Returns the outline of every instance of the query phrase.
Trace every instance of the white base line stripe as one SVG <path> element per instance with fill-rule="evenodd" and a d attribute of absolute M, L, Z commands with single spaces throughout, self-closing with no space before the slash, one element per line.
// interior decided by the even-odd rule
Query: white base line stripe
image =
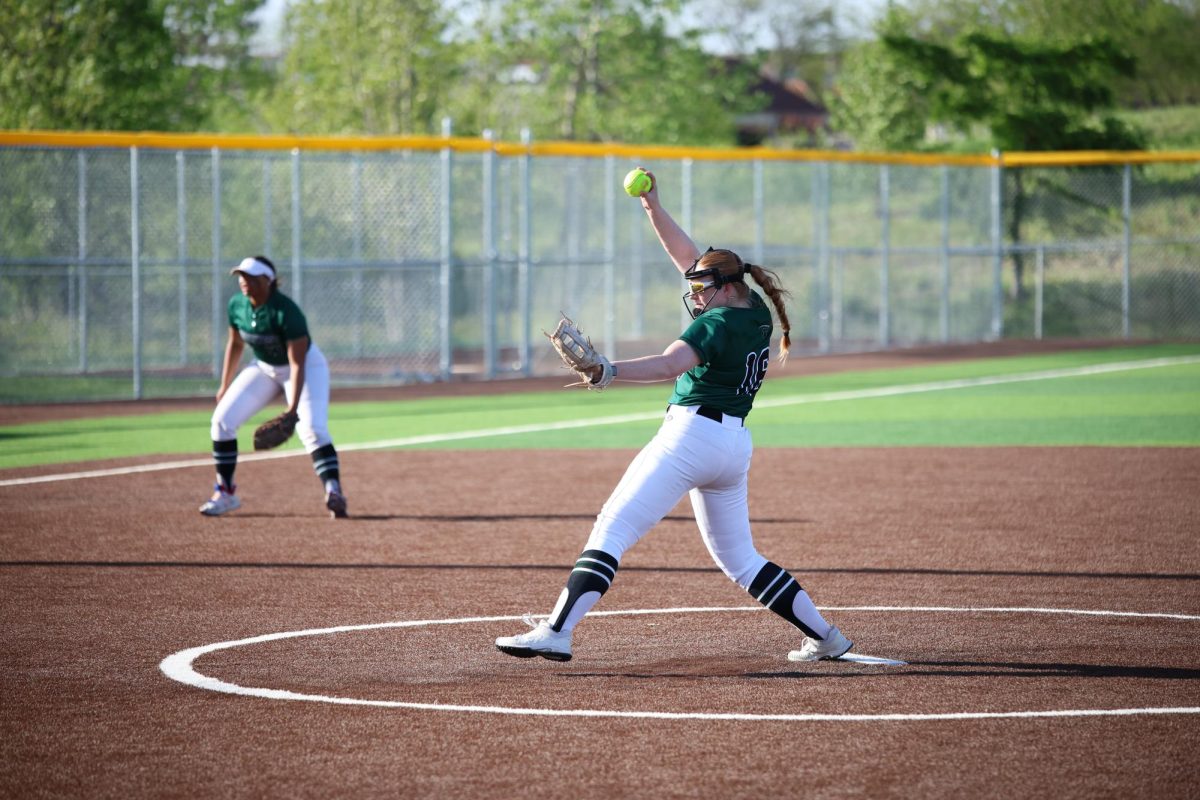
<path fill-rule="evenodd" d="M 1090 709 L 1059 709 L 1034 711 L 847 714 L 812 713 L 774 714 L 557 709 L 405 702 L 305 694 L 276 689 L 240 686 L 196 672 L 192 665 L 197 658 L 218 651 L 284 639 L 382 629 L 497 622 L 522 620 L 523 616 L 492 616 L 452 619 L 387 622 L 274 633 L 191 648 L 167 656 L 160 664 L 160 670 L 169 678 L 197 688 L 229 694 L 267 699 L 419 710 L 534 716 L 730 721 L 809 722 L 817 721 L 848 722 L 930 721 L 1200 714 L 1200 706 Z M 819 607 L 824 611 L 845 611 L 1078 614 L 1095 616 L 1153 618 L 1200 621 L 1200 615 L 1050 608 L 846 606 L 842 607 Z M 757 607 L 692 607 L 589 612 L 588 617 L 724 612 L 756 612 L 764 609 Z"/>
<path fill-rule="evenodd" d="M 1005 375 L 960 379 L 857 390 L 800 395 L 755 401 L 758 408 L 775 408 L 796 405 L 866 399 L 919 393 L 1110 373 L 1124 371 L 1200 363 L 1200 356 L 1180 356 Z M 394 448 L 504 436 L 555 431 L 660 419 L 663 413 L 656 411 L 593 418 L 414 436 L 338 446 L 338 452 Z M 215 465 L 211 459 L 190 459 L 107 469 L 64 473 L 0 480 L 0 487 L 134 474 Z M 251 453 L 239 456 L 239 462 L 261 461 L 307 455 L 302 449 L 272 453 Z"/>

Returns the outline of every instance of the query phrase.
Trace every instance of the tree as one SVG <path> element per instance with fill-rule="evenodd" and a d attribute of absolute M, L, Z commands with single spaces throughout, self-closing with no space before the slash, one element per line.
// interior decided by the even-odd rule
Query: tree
<path fill-rule="evenodd" d="M 1088 37 L 1106 38 L 1136 60 L 1138 67 L 1137 74 L 1115 77 L 1112 86 L 1117 104 L 1128 107 L 1158 106 L 1200 102 L 1200 29 L 1200 5 L 1193 0 L 908 0 L 916 23 L 910 32 L 945 42 L 972 29 L 1003 37 L 1033 38 L 1060 45 L 1080 41 Z"/>
<path fill-rule="evenodd" d="M 349 133 L 379 135 L 436 133 L 450 85 L 458 77 L 459 59 L 454 47 L 445 37 L 451 11 L 438 0 L 361 0 L 351 3 L 302 0 L 290 8 L 285 24 L 286 51 L 279 78 L 266 112 L 274 129 L 306 133 Z"/>
<path fill-rule="evenodd" d="M 1165 105 L 1200 102 L 1200 14 L 1196 3 L 1189 0 L 1055 0 L 1010 0 L 1014 6 L 1012 14 L 1021 32 L 1044 31 L 1043 35 L 1058 41 L 1077 41 L 1089 36 L 1106 38 L 1137 61 L 1137 74 L 1121 75 L 1112 85 L 1117 104 L 1128 106 Z"/>
<path fill-rule="evenodd" d="M 0 3 L 0 128 L 92 130 L 187 129 L 198 120 L 197 105 L 187 97 L 170 36 L 163 23 L 163 12 L 153 0 L 95 0 L 86 4 L 67 0 L 23 0 L 12 3 Z"/>
<path fill-rule="evenodd" d="M 883 36 L 884 45 L 925 84 L 930 118 L 964 131 L 974 125 L 982 125 L 988 132 L 992 147 L 1000 150 L 1047 151 L 1140 149 L 1143 145 L 1141 135 L 1110 113 L 1114 106 L 1112 78 L 1134 74 L 1134 60 L 1109 41 L 1089 39 L 1066 45 L 999 37 L 974 30 L 945 45 L 893 33 Z M 1026 197 L 1022 171 L 1015 170 L 1008 230 L 1013 244 L 1020 244 Z M 1023 299 L 1023 256 L 1018 252 L 1014 257 L 1016 298 Z"/>
<path fill-rule="evenodd" d="M 707 38 L 722 40 L 733 53 L 754 58 L 766 73 L 780 80 L 795 78 L 804 80 L 815 94 L 823 100 L 839 67 L 841 57 L 846 48 L 846 38 L 836 4 L 822 0 L 705 0 L 700 5 L 700 15 L 709 34 Z"/>
<path fill-rule="evenodd" d="M 850 136 L 859 149 L 886 151 L 919 149 L 925 136 L 928 117 L 927 84 L 923 77 L 904 67 L 897 54 L 885 47 L 881 40 L 884 36 L 912 29 L 912 15 L 904 9 L 893 8 L 876 24 L 877 39 L 861 43 L 848 51 L 830 98 L 831 126 L 834 130 Z"/>
<path fill-rule="evenodd" d="M 259 26 L 253 17 L 263 0 L 157 0 L 162 9 L 164 24 L 170 34 L 177 63 L 182 73 L 183 95 L 193 102 L 206 127 L 218 130 L 243 130 L 263 127 L 258 105 L 271 84 L 272 76 L 264 61 L 251 53 L 251 41 Z"/>
<path fill-rule="evenodd" d="M 536 137 L 573 140 L 626 141 L 671 144 L 716 144 L 733 142 L 736 115 L 755 106 L 758 99 L 748 94 L 749 71 L 728 71 L 722 60 L 700 49 L 697 31 L 668 32 L 679 3 L 644 0 L 505 0 L 496 4 L 495 13 L 482 19 L 470 69 L 464 76 L 464 83 L 472 85 L 470 98 L 477 103 L 477 124 L 512 136 L 511 126 L 528 126 Z"/>

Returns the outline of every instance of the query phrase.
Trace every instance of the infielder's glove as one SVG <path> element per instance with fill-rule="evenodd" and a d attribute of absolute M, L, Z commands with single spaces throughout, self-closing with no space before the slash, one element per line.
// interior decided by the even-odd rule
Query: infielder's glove
<path fill-rule="evenodd" d="M 553 332 L 546 335 L 566 367 L 572 370 L 580 377 L 580 381 L 567 386 L 586 386 L 590 389 L 602 389 L 610 384 L 615 377 L 616 371 L 608 359 L 596 351 L 589 338 L 584 335 L 572 321 L 564 315 Z"/>
<path fill-rule="evenodd" d="M 255 450 L 266 450 L 275 448 L 287 441 L 293 434 L 298 418 L 297 414 L 290 412 L 286 412 L 269 420 L 258 427 L 254 432 L 253 441 Z"/>

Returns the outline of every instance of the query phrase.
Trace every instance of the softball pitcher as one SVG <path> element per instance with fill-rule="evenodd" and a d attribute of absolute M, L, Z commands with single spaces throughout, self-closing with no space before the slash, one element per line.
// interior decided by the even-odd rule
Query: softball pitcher
<path fill-rule="evenodd" d="M 662 354 L 613 362 L 594 352 L 585 354 L 582 368 L 563 355 L 593 387 L 601 388 L 614 380 L 641 382 L 676 380 L 663 423 L 655 437 L 638 454 L 599 513 L 590 536 L 549 617 L 525 633 L 496 639 L 497 648 L 508 655 L 566 661 L 572 658 L 572 631 L 612 584 L 622 557 L 688 493 L 701 536 L 717 566 L 756 600 L 798 628 L 806 636 L 800 648 L 787 654 L 791 661 L 809 661 L 841 657 L 853 643 L 821 616 L 807 593 L 789 572 L 762 556 L 754 546 L 749 522 L 747 481 L 753 445 L 745 421 L 767 371 L 773 326 L 771 313 L 761 296 L 745 284 L 749 275 L 766 294 L 779 317 L 783 333 L 780 358 L 785 360 L 790 343 L 783 290 L 775 273 L 745 262 L 733 251 L 710 248 L 702 254 L 661 205 L 652 173 L 650 188 L 639 197 L 661 244 L 689 285 L 684 300 L 694 320 Z M 591 349 L 581 334 L 567 343 L 567 350 Z"/>
<path fill-rule="evenodd" d="M 242 506 L 233 480 L 238 458 L 237 430 L 282 392 L 287 406 L 287 414 L 295 418 L 295 429 L 313 461 L 313 468 L 324 489 L 325 505 L 333 519 L 347 517 L 347 502 L 341 486 L 338 457 L 327 428 L 330 388 L 328 361 L 310 337 L 305 316 L 297 304 L 279 290 L 274 264 L 262 255 L 244 259 L 231 273 L 237 275 L 241 294 L 233 296 L 228 304 L 229 331 L 216 407 L 210 424 L 217 478 L 212 497 L 199 508 L 202 514 L 219 517 Z M 250 344 L 255 360 L 234 377 L 246 344 Z"/>

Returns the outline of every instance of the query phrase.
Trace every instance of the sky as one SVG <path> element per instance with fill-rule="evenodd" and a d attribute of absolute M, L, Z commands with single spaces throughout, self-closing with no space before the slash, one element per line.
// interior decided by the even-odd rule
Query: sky
<path fill-rule="evenodd" d="M 282 24 L 283 13 L 288 0 L 267 0 L 264 6 L 259 9 L 253 16 L 260 21 L 260 27 L 254 39 L 254 51 L 259 52 L 273 52 L 276 48 Z"/>

